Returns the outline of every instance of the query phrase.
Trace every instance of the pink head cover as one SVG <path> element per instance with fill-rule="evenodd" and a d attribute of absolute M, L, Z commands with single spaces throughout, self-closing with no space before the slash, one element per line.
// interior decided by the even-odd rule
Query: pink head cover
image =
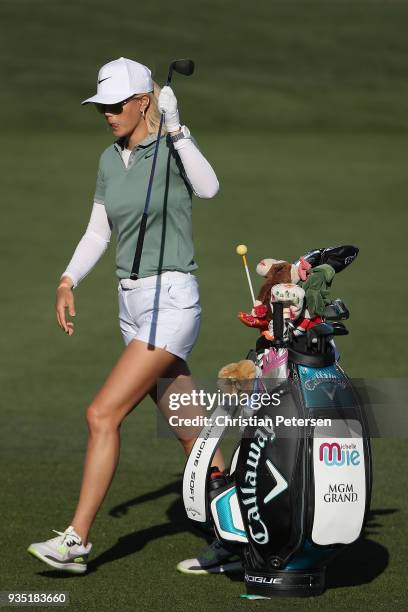
<path fill-rule="evenodd" d="M 287 363 L 288 357 L 288 353 L 287 349 L 280 349 L 272 348 L 263 355 L 262 362 L 262 370 L 264 374 L 265 374 L 272 369 L 277 368 Z"/>

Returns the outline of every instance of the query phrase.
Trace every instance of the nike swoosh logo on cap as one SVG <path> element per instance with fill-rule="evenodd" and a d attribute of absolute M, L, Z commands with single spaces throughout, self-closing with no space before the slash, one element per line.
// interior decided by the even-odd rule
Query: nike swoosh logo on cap
<path fill-rule="evenodd" d="M 110 77 L 111 79 L 111 76 L 107 76 L 109 77 L 106 77 L 98 81 L 98 85 L 99 84 L 105 80 L 109 79 Z"/>

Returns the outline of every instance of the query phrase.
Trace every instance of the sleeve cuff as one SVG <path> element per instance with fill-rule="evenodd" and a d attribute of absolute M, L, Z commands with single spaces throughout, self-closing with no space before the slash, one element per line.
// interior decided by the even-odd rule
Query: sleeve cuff
<path fill-rule="evenodd" d="M 69 272 L 68 269 L 61 275 L 59 280 L 61 281 L 64 276 L 68 276 L 72 280 L 73 284 L 72 289 L 73 289 L 78 285 L 77 280 L 72 273 Z"/>
<path fill-rule="evenodd" d="M 187 126 L 183 125 L 182 127 L 181 125 L 181 130 L 184 136 L 184 137 L 173 144 L 175 150 L 178 150 L 186 146 L 190 146 L 190 144 L 188 144 L 194 142 L 192 141 L 190 131 Z"/>

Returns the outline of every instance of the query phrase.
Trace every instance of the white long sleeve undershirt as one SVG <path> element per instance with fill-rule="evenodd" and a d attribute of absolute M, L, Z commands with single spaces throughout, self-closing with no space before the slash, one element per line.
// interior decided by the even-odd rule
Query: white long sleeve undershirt
<path fill-rule="evenodd" d="M 64 276 L 68 276 L 72 279 L 74 288 L 90 272 L 102 256 L 107 248 L 111 237 L 111 228 L 104 205 L 94 201 L 89 223 L 85 232 L 78 244 L 70 261 L 66 269 L 60 278 Z"/>
<path fill-rule="evenodd" d="M 72 279 L 74 289 L 81 280 L 90 272 L 105 252 L 111 239 L 111 225 L 103 204 L 94 202 L 92 207 L 91 216 L 86 230 L 78 244 L 66 269 L 60 278 L 67 276 Z M 173 146 L 178 152 L 185 171 L 186 177 L 195 195 L 201 198 L 213 198 L 219 190 L 219 182 L 213 169 L 191 139 L 187 137 L 176 142 Z M 127 167 L 131 151 L 123 148 L 122 157 Z"/>
<path fill-rule="evenodd" d="M 187 137 L 179 140 L 173 145 L 179 155 L 185 171 L 187 179 L 190 184 L 195 195 L 201 198 L 211 198 L 215 196 L 219 189 L 219 183 L 215 173 L 212 167 L 197 147 L 191 138 Z"/>

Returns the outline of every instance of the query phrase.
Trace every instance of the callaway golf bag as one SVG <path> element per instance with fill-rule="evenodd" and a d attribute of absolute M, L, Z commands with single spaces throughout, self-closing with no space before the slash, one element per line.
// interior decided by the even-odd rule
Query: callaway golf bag
<path fill-rule="evenodd" d="M 247 424 L 233 456 L 228 475 L 223 475 L 210 468 L 212 457 L 225 432 L 216 422 L 203 429 L 191 453 L 185 469 L 183 494 L 187 514 L 191 520 L 203 524 L 211 523 L 224 546 L 239 553 L 243 562 L 245 583 L 248 596 L 258 597 L 319 595 L 325 589 L 325 567 L 344 547 L 358 540 L 364 526 L 370 502 L 371 490 L 371 462 L 369 438 L 364 411 L 354 388 L 337 361 L 333 337 L 348 334 L 343 322 L 350 314 L 341 299 L 326 306 L 324 321 L 299 337 L 283 317 L 283 304 L 273 304 L 274 341 L 268 341 L 261 335 L 255 349 L 247 355 L 258 367 L 253 390 L 261 389 L 280 394 L 279 406 L 269 405 L 256 410 L 256 424 Z M 338 272 L 353 260 L 357 253 L 356 249 L 350 254 L 351 247 L 336 247 L 335 260 Z M 216 409 L 217 414 L 237 412 L 224 404 Z M 325 250 L 312 252 L 318 265 Z M 267 363 L 276 367 L 268 369 Z"/>

